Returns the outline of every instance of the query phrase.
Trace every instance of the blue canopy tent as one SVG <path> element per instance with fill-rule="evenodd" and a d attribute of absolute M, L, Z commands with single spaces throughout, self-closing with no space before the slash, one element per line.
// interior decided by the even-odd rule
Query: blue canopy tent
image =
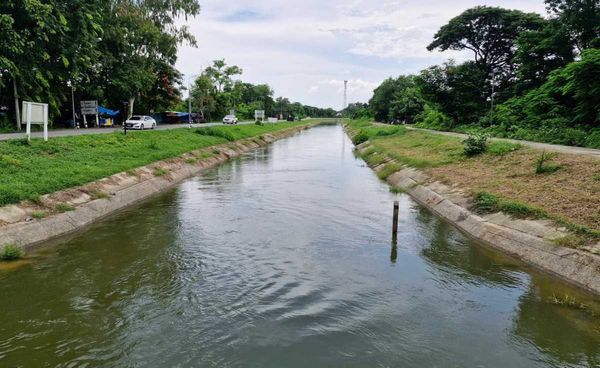
<path fill-rule="evenodd" d="M 120 114 L 120 111 L 116 110 L 118 111 L 111 110 L 102 106 L 98 106 L 98 114 L 102 116 L 102 117 L 99 122 L 100 126 L 107 127 L 114 126 L 115 123 L 114 120 L 115 117 Z"/>
<path fill-rule="evenodd" d="M 119 114 L 120 112 L 119 110 L 115 111 L 104 107 L 102 106 L 98 106 L 98 114 L 101 115 L 115 116 Z"/>

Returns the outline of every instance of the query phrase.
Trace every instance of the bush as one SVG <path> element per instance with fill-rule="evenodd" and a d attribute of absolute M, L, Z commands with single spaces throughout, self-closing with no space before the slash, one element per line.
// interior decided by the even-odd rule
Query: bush
<path fill-rule="evenodd" d="M 357 133 L 357 134 L 352 137 L 352 140 L 353 144 L 357 146 L 369 140 L 369 136 L 365 131 L 361 130 Z"/>
<path fill-rule="evenodd" d="M 19 247 L 13 244 L 8 244 L 3 246 L 0 250 L 0 261 L 11 261 L 19 259 L 23 257 L 24 255 L 24 251 Z"/>
<path fill-rule="evenodd" d="M 262 126 L 265 124 L 261 121 L 257 120 L 256 122 L 255 120 L 255 125 Z"/>
<path fill-rule="evenodd" d="M 545 151 L 543 151 L 536 161 L 536 171 L 535 169 L 536 174 L 552 173 L 560 169 L 560 166 L 551 164 L 548 163 L 558 154 L 554 153 L 548 153 Z"/>
<path fill-rule="evenodd" d="M 441 112 L 426 105 L 423 112 L 416 118 L 419 122 L 415 125 L 420 128 L 446 131 L 451 130 L 452 126 L 452 120 L 447 116 Z"/>
<path fill-rule="evenodd" d="M 485 134 L 475 133 L 471 133 L 473 134 L 469 134 L 468 138 L 463 141 L 464 146 L 465 146 L 463 151 L 466 156 L 471 157 L 484 153 L 487 149 L 488 136 Z"/>

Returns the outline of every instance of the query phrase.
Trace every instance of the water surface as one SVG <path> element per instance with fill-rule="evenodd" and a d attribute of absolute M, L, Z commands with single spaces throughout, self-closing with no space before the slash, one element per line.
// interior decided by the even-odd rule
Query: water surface
<path fill-rule="evenodd" d="M 470 241 L 404 195 L 394 195 L 352 152 L 352 146 L 339 126 L 314 128 L 208 171 L 173 190 L 100 223 L 90 229 L 39 252 L 22 264 L 0 268 L 0 367 L 8 367 L 538 367 L 587 367 L 600 365 L 600 322 L 598 300 Z M 393 254 L 390 242 L 392 202 L 398 198 L 401 208 L 397 251 Z"/>

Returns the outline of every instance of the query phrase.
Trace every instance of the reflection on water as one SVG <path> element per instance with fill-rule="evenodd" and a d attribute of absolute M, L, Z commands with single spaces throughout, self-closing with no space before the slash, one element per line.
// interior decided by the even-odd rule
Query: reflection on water
<path fill-rule="evenodd" d="M 248 154 L 239 159 L 213 169 L 167 193 L 41 251 L 20 266 L 0 269 L 0 367 L 85 366 L 327 367 L 419 367 L 474 366 L 489 367 L 598 366 L 600 358 L 600 307 L 597 299 L 529 269 L 497 252 L 478 246 L 404 195 L 393 195 L 360 160 L 353 158 L 351 146 L 340 127 L 319 127 Z M 393 200 L 400 200 L 400 223 L 396 247 L 390 243 Z"/>

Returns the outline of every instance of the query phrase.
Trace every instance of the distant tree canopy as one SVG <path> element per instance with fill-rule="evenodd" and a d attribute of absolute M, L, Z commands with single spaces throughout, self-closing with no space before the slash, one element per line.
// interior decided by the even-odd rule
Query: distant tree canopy
<path fill-rule="evenodd" d="M 282 116 L 286 118 L 290 115 L 301 118 L 308 117 L 333 117 L 337 113 L 332 109 L 323 109 L 290 102 L 288 98 L 280 97 L 273 99 L 274 92 L 268 84 L 253 84 L 235 80 L 233 76 L 240 76 L 243 72 L 240 67 L 233 65 L 228 65 L 224 59 L 216 60 L 197 77 L 191 91 L 192 105 L 193 111 L 198 111 L 208 119 L 219 119 L 234 109 L 238 117 L 245 119 L 253 119 L 255 110 L 264 110 L 267 116 Z M 181 106 L 181 110 L 187 110 L 187 106 Z"/>
<path fill-rule="evenodd" d="M 1 0 L 0 5 L 0 105 L 10 108 L 9 114 L 0 110 L 0 125 L 13 124 L 19 117 L 20 100 L 49 102 L 51 116 L 65 120 L 71 117 L 71 84 L 75 88 L 76 100 L 93 99 L 114 109 L 128 109 L 128 114 L 174 109 L 181 102 L 182 74 L 174 68 L 180 44 L 196 45 L 197 41 L 186 26 L 180 26 L 180 19 L 198 16 L 200 9 L 199 0 Z M 207 91 L 199 104 L 216 114 L 238 105 L 249 111 L 258 108 L 274 111 L 273 91 L 266 85 L 251 86 L 239 83 L 234 78 L 242 73 L 242 68 L 226 65 L 225 60 L 217 60 L 203 72 L 203 79 L 196 82 L 195 94 Z M 309 112 L 326 113 L 317 108 Z"/>
<path fill-rule="evenodd" d="M 473 60 L 458 64 L 452 61 L 428 68 L 413 76 L 401 76 L 384 80 L 374 91 L 368 106 L 376 120 L 385 121 L 396 119 L 409 123 L 414 122 L 437 129 L 458 130 L 477 128 L 502 136 L 600 147 L 600 62 L 600 0 L 546 0 L 549 18 L 535 14 L 493 7 L 479 6 L 465 11 L 440 28 L 433 41 L 427 48 L 431 50 L 469 50 L 473 52 Z"/>

